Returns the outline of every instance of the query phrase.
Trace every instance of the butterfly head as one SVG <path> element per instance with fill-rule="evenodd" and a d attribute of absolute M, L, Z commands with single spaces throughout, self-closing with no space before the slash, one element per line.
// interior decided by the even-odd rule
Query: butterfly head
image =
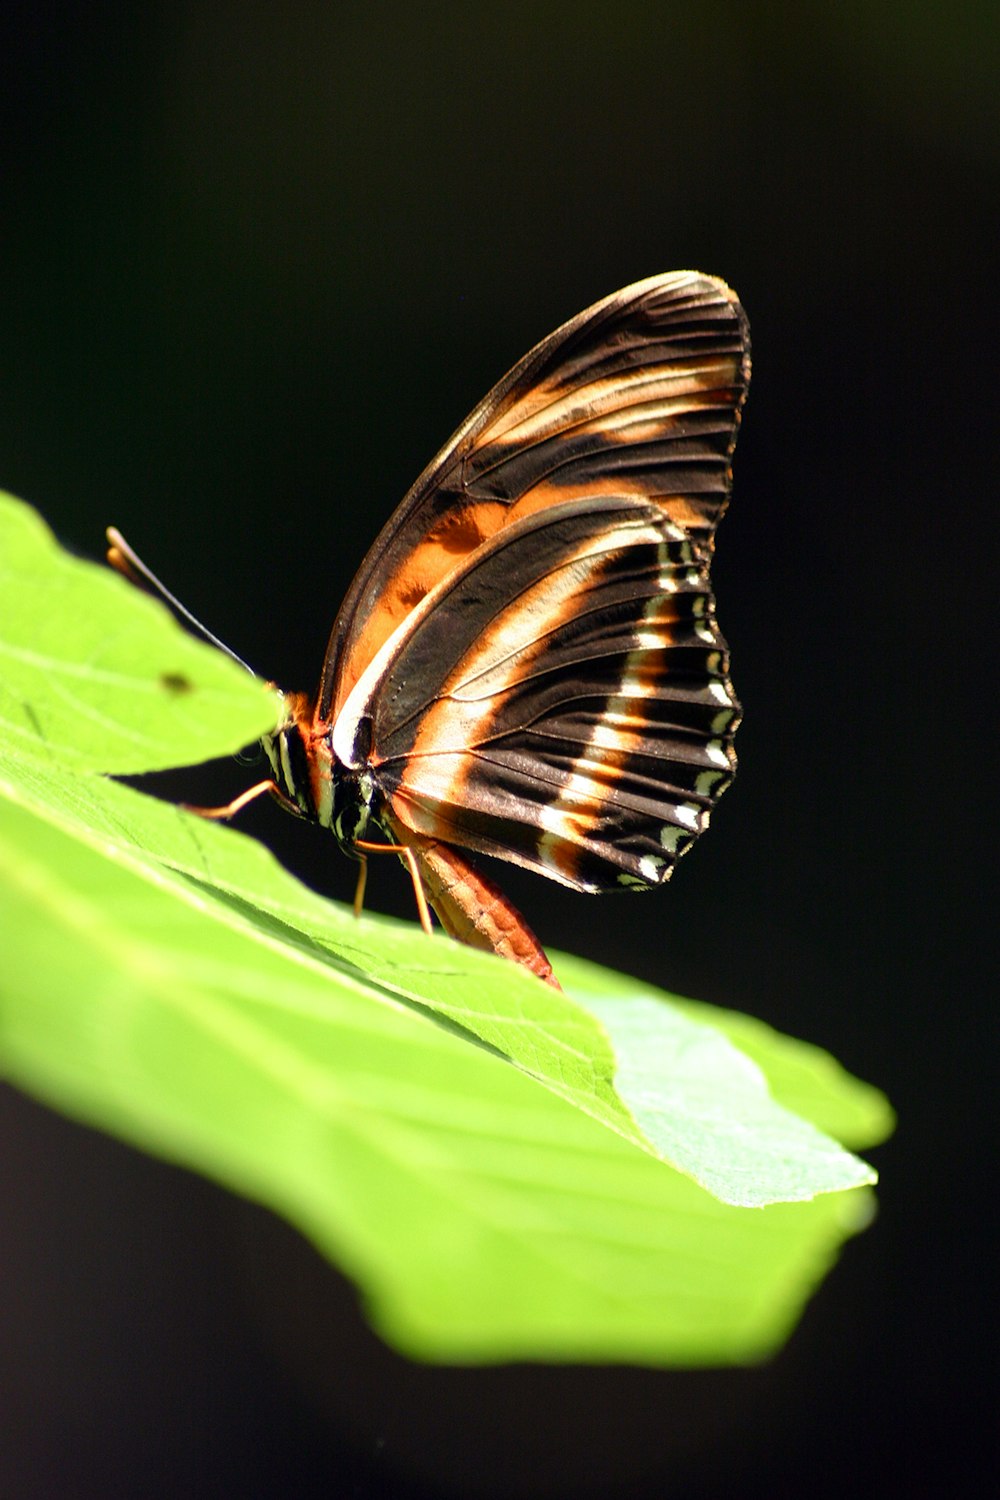
<path fill-rule="evenodd" d="M 330 728 L 315 722 L 312 702 L 306 694 L 282 694 L 283 714 L 275 730 L 263 736 L 262 743 L 271 765 L 275 785 L 284 804 L 304 817 L 331 829 L 343 849 L 350 853 L 356 841 L 364 837 L 379 796 L 375 778 L 365 753 L 357 753 L 347 765 L 333 753 Z"/>
<path fill-rule="evenodd" d="M 333 811 L 330 826 L 342 849 L 351 854 L 356 841 L 366 837 L 377 793 L 374 777 L 368 767 L 356 770 L 336 765 L 333 777 Z"/>

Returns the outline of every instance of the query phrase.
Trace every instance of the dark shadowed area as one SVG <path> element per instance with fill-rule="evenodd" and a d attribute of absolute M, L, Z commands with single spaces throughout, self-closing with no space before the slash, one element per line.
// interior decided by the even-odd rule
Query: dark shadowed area
<path fill-rule="evenodd" d="M 847 1251 L 784 1353 L 767 1368 L 723 1374 L 544 1368 L 458 1371 L 413 1367 L 386 1351 L 363 1324 L 351 1289 L 285 1225 L 190 1176 L 64 1121 L 10 1091 L 0 1094 L 0 1493 L 22 1500 L 240 1496 L 741 1497 L 985 1490 L 996 1454 L 984 1330 L 995 1258 L 979 1207 L 994 1128 L 995 1002 L 984 981 L 996 926 L 988 797 L 994 780 L 996 581 L 985 560 L 996 530 L 998 11 L 985 1 L 949 9 L 887 3 L 566 5 L 59 4 L 1 12 L 0 485 L 39 506 L 68 546 L 95 557 L 112 521 L 188 605 L 264 675 L 296 689 L 315 684 L 333 614 L 370 541 L 418 471 L 496 378 L 540 337 L 608 291 L 656 271 L 695 266 L 735 286 L 751 319 L 755 370 L 713 576 L 744 712 L 737 782 L 669 888 L 642 898 L 587 899 L 506 870 L 500 878 L 544 940 L 815 1040 L 892 1097 L 901 1127 L 881 1152 L 881 1219 Z M 330 838 L 265 805 L 241 818 L 306 880 L 344 900 L 354 880 Z M 185 800 L 220 802 L 256 773 L 234 762 L 174 779 Z M 404 872 L 385 860 L 369 881 L 373 907 L 411 914 Z"/>

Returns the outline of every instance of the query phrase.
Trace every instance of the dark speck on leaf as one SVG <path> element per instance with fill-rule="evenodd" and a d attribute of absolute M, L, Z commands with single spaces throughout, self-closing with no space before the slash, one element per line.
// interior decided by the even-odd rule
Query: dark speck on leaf
<path fill-rule="evenodd" d="M 171 696 L 181 696 L 194 691 L 194 686 L 188 677 L 179 673 L 166 672 L 160 674 L 159 682 L 164 691 Z"/>

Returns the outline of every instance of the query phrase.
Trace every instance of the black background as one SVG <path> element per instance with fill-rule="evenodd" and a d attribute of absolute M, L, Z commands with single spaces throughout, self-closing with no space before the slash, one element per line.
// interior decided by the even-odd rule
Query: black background
<path fill-rule="evenodd" d="M 407 1365 L 368 1334 L 348 1287 L 285 1226 L 196 1179 L 59 1119 L 8 1090 L 0 1098 L 0 1494 L 16 1497 L 283 1495 L 720 1496 L 968 1492 L 987 1485 L 996 1405 L 981 1340 L 995 1297 L 982 1205 L 994 1129 L 989 1062 L 997 1031 L 983 976 L 996 932 L 988 796 L 995 778 L 996 285 L 997 7 L 889 3 L 548 5 L 242 4 L 51 5 L 1 12 L 0 483 L 38 505 L 68 545 L 95 557 L 113 520 L 189 605 L 264 674 L 294 688 L 314 684 L 333 612 L 373 534 L 426 460 L 508 365 L 553 327 L 608 291 L 653 272 L 695 265 L 736 286 L 751 318 L 756 369 L 714 574 L 744 712 L 740 775 L 703 842 L 659 896 L 595 902 L 513 875 L 503 881 L 549 946 L 566 947 L 811 1038 L 888 1091 L 901 1116 L 897 1137 L 880 1152 L 882 1217 L 844 1256 L 783 1355 L 761 1371 L 686 1374 L 612 1369 L 435 1370 Z M 353 875 L 327 838 L 263 806 L 242 820 L 332 895 L 349 896 Z M 410 915 L 408 884 L 396 867 L 373 871 L 371 904 Z M 246 770 L 226 764 L 198 783 L 208 797 L 239 789 Z"/>

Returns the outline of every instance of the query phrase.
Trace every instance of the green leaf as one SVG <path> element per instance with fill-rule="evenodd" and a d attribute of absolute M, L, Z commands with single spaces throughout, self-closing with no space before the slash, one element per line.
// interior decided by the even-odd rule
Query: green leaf
<path fill-rule="evenodd" d="M 604 1020 L 618 1059 L 616 1086 L 646 1136 L 656 1144 L 663 1158 L 692 1177 L 723 1202 L 745 1207 L 762 1207 L 775 1202 L 808 1201 L 820 1194 L 873 1183 L 873 1170 L 807 1121 L 782 1108 L 770 1094 L 764 1073 L 720 1032 L 664 1005 L 664 997 L 647 991 L 627 997 L 590 995 L 588 1009 Z"/>
<path fill-rule="evenodd" d="M 751 1213 L 730 1208 L 488 1051 L 469 1044 L 416 1009 L 318 961 L 307 948 L 260 936 L 247 915 L 192 893 L 186 900 L 9 802 L 0 815 L 0 865 L 5 881 L 6 964 L 0 1025 L 4 1073 L 55 1106 L 172 1160 L 188 1164 L 287 1215 L 357 1280 L 384 1335 L 412 1355 L 433 1359 L 590 1358 L 682 1363 L 754 1359 L 779 1343 L 843 1237 L 866 1221 L 868 1204 L 851 1193 Z"/>
<path fill-rule="evenodd" d="M 214 649 L 186 634 L 160 602 L 136 589 L 111 570 L 71 557 L 61 550 L 44 522 L 30 507 L 0 492 L 0 728 L 9 753 L 46 758 L 65 772 L 88 769 L 127 774 L 193 763 L 234 752 L 275 725 L 279 709 L 274 694 Z"/>
<path fill-rule="evenodd" d="M 870 1170 L 772 1101 L 763 1084 L 773 1058 L 781 1087 L 828 1120 L 851 1118 L 864 1146 L 865 1090 L 832 1074 L 814 1100 L 802 1045 L 755 1032 L 752 1065 L 691 1004 L 678 1008 L 647 988 L 568 959 L 558 964 L 582 1005 L 510 965 L 406 925 L 353 916 L 298 886 L 257 843 L 54 758 L 48 721 L 36 713 L 0 721 L 0 881 L 4 882 L 0 1065 L 11 1080 L 67 1112 L 204 1173 L 283 1212 L 358 1281 L 377 1327 L 403 1350 L 428 1359 L 581 1358 L 701 1364 L 755 1359 L 780 1343 L 843 1240 L 871 1214 L 865 1191 L 830 1191 L 873 1180 Z M 204 744 L 232 749 L 226 697 L 184 665 Z M 87 707 L 107 726 L 115 757 L 120 684 L 77 671 L 67 644 L 58 663 L 67 682 L 87 681 Z M 130 665 L 128 692 L 165 670 L 155 650 Z M 137 595 L 116 590 L 122 611 L 138 600 L 151 633 L 175 627 Z M 180 726 L 168 713 L 156 733 L 176 744 Z M 814 1195 L 751 1212 L 730 1205 Z M 35 762 L 28 755 L 35 721 L 47 727 Z M 91 582 L 101 571 L 59 559 Z M 233 692 L 259 690 L 236 671 Z M 721 1017 L 722 1028 L 738 1032 L 740 1018 Z M 87 752 L 100 764 L 99 736 Z"/>
<path fill-rule="evenodd" d="M 309 958 L 356 991 L 395 996 L 433 1014 L 470 1040 L 506 1054 L 584 1110 L 640 1143 L 644 1139 L 613 1089 L 614 1056 L 601 1025 L 569 999 L 517 968 L 439 937 L 427 938 L 415 924 L 390 922 L 367 916 L 357 921 L 348 908 L 319 898 L 290 877 L 258 842 L 114 782 L 93 778 L 60 779 L 43 768 L 26 777 L 17 762 L 5 766 L 0 746 L 0 793 L 71 832 L 94 849 L 132 868 L 175 896 L 214 909 L 223 920 L 249 927 L 260 941 Z"/>
<path fill-rule="evenodd" d="M 831 1055 L 815 1045 L 785 1036 L 755 1018 L 691 1000 L 675 998 L 674 1003 L 694 1019 L 719 1028 L 745 1056 L 754 1061 L 766 1075 L 771 1096 L 787 1109 L 813 1123 L 822 1131 L 850 1148 L 869 1149 L 889 1138 L 895 1127 L 895 1115 L 887 1099 L 879 1090 L 849 1075 Z"/>
<path fill-rule="evenodd" d="M 864 1164 L 830 1147 L 835 1141 L 864 1148 L 888 1138 L 894 1127 L 894 1115 L 883 1094 L 847 1074 L 829 1054 L 807 1043 L 784 1036 L 754 1018 L 640 986 L 634 980 L 569 955 L 558 955 L 558 972 L 578 1002 L 604 1021 L 619 1059 L 616 1086 L 647 1135 L 657 1143 L 665 1157 L 727 1202 L 756 1206 L 775 1201 L 791 1201 L 876 1180 Z"/>

